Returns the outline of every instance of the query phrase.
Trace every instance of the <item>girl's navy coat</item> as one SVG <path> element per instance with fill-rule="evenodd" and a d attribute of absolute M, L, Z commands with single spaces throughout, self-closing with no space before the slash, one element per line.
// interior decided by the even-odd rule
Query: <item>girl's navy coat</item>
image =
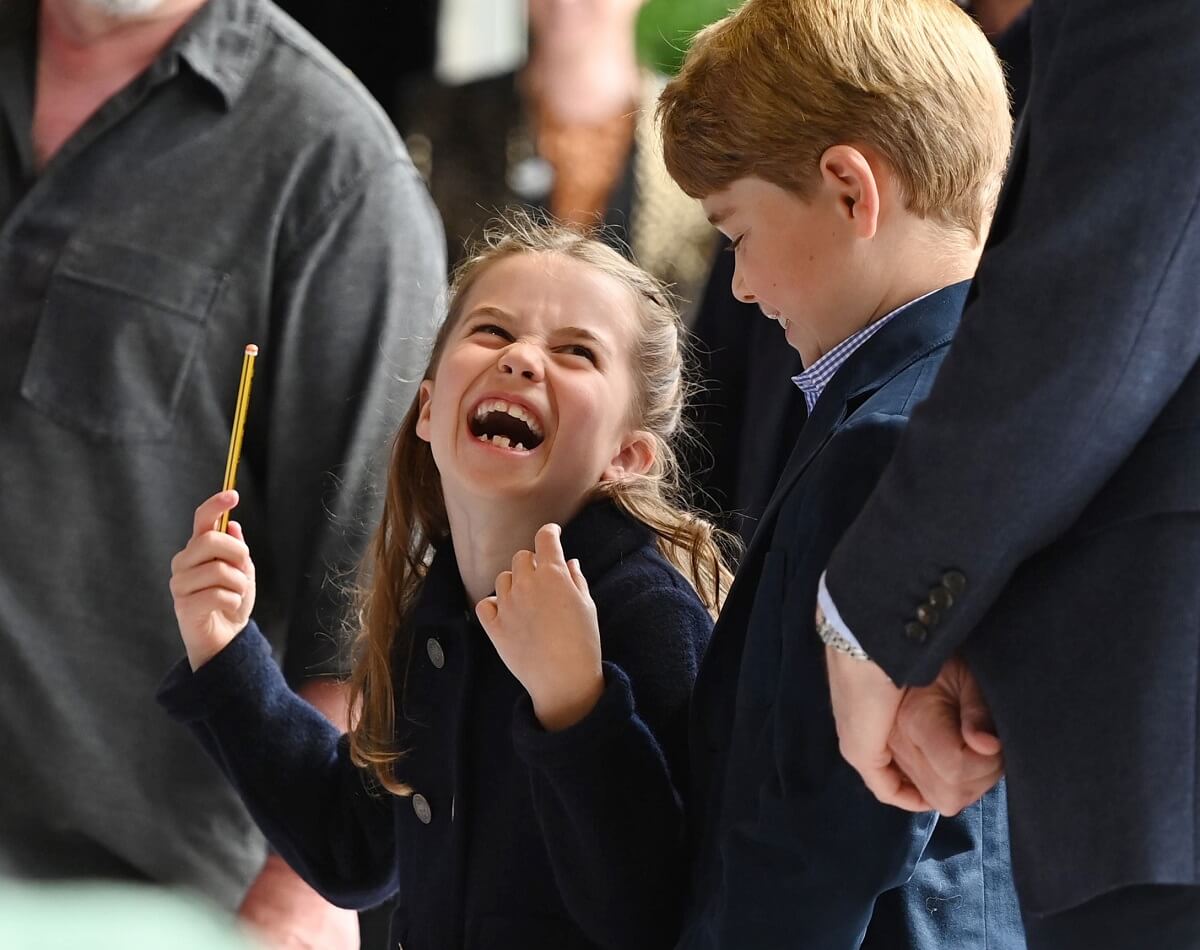
<path fill-rule="evenodd" d="M 565 555 L 579 558 L 598 611 L 605 665 L 606 693 L 589 717 L 561 733 L 547 733 L 536 723 L 527 695 L 501 662 L 468 603 L 449 541 L 439 546 L 410 624 L 411 648 L 396 660 L 403 701 L 396 731 L 406 754 L 396 773 L 414 792 L 405 799 L 369 791 L 364 774 L 349 761 L 347 742 L 319 713 L 289 690 L 254 623 L 194 675 L 184 660 L 169 675 L 158 696 L 173 717 L 188 723 L 229 775 L 274 847 L 324 896 L 342 906 L 364 908 L 397 894 L 391 938 L 409 950 L 670 946 L 677 931 L 686 876 L 681 788 L 687 774 L 687 702 L 712 622 L 690 585 L 658 552 L 650 531 L 608 502 L 593 503 L 564 528 Z"/>

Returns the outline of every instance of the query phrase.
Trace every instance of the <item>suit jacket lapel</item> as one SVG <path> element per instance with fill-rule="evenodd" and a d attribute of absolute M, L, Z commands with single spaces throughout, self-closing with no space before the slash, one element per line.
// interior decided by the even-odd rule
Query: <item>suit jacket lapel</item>
<path fill-rule="evenodd" d="M 894 376 L 935 349 L 948 343 L 956 329 L 969 284 L 962 282 L 943 289 L 915 303 L 888 323 L 851 355 L 827 385 L 805 425 L 738 568 L 737 577 L 724 606 L 694 687 L 693 738 L 704 742 L 693 749 L 699 756 L 724 744 L 732 727 L 732 694 L 737 681 L 740 659 L 765 555 L 771 549 L 778 513 L 784 499 L 846 416 L 853 401 L 881 387 Z"/>
<path fill-rule="evenodd" d="M 880 388 L 901 371 L 936 348 L 948 342 L 956 329 L 970 283 L 965 281 L 938 291 L 911 305 L 868 340 L 848 358 L 821 394 L 772 495 L 754 538 L 757 543 L 762 535 L 769 535 L 781 501 L 845 417 L 851 400 Z"/>

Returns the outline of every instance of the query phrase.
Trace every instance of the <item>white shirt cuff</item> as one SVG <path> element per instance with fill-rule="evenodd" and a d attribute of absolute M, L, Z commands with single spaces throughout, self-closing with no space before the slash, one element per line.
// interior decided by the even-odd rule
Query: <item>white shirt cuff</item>
<path fill-rule="evenodd" d="M 863 649 L 861 644 L 852 633 L 841 617 L 826 586 L 824 571 L 819 579 L 817 598 L 817 602 L 828 623 L 835 628 L 840 635 L 853 646 L 861 650 Z"/>

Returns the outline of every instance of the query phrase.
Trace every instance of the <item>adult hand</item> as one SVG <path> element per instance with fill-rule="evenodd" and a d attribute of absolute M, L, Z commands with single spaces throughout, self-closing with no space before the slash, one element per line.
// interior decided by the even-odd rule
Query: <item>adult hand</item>
<path fill-rule="evenodd" d="M 244 898 L 238 916 L 267 950 L 359 950 L 360 942 L 357 913 L 331 905 L 308 885 L 277 855 L 272 854 Z"/>
<path fill-rule="evenodd" d="M 994 733 L 989 712 L 978 683 L 963 660 L 952 656 L 929 687 L 909 688 L 900 706 L 890 745 L 896 763 L 926 800 L 941 813 L 951 816 L 976 801 L 1002 778 L 1004 765 L 1000 741 Z"/>
<path fill-rule="evenodd" d="M 208 499 L 195 510 L 192 536 L 186 547 L 173 558 L 170 585 L 178 624 L 192 669 L 196 670 L 223 649 L 248 624 L 255 599 L 255 569 L 239 523 L 230 521 L 227 534 L 216 530 L 219 516 L 238 505 L 237 491 L 222 491 Z"/>
<path fill-rule="evenodd" d="M 869 789 L 881 802 L 912 811 L 927 811 L 931 806 L 909 780 L 903 770 L 895 763 L 889 742 L 905 690 L 896 686 L 879 666 L 868 660 L 857 659 L 828 647 L 825 652 L 832 706 L 842 755 L 860 775 Z"/>
<path fill-rule="evenodd" d="M 549 731 L 561 730 L 579 721 L 591 711 L 604 691 L 600 638 L 595 606 L 577 560 L 566 561 L 560 542 L 561 530 L 555 523 L 541 527 L 535 537 L 535 552 L 520 551 L 513 557 L 512 568 L 497 577 L 495 595 L 479 601 L 475 611 L 502 660 L 531 696 L 537 720 Z"/>

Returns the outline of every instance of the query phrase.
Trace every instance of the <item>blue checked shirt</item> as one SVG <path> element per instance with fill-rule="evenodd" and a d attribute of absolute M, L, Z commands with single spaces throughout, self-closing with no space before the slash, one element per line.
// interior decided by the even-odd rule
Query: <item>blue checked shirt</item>
<path fill-rule="evenodd" d="M 807 409 L 810 414 L 827 384 L 851 355 L 886 324 L 906 309 L 930 294 L 926 294 L 899 307 L 836 345 L 792 380 L 803 393 Z"/>

